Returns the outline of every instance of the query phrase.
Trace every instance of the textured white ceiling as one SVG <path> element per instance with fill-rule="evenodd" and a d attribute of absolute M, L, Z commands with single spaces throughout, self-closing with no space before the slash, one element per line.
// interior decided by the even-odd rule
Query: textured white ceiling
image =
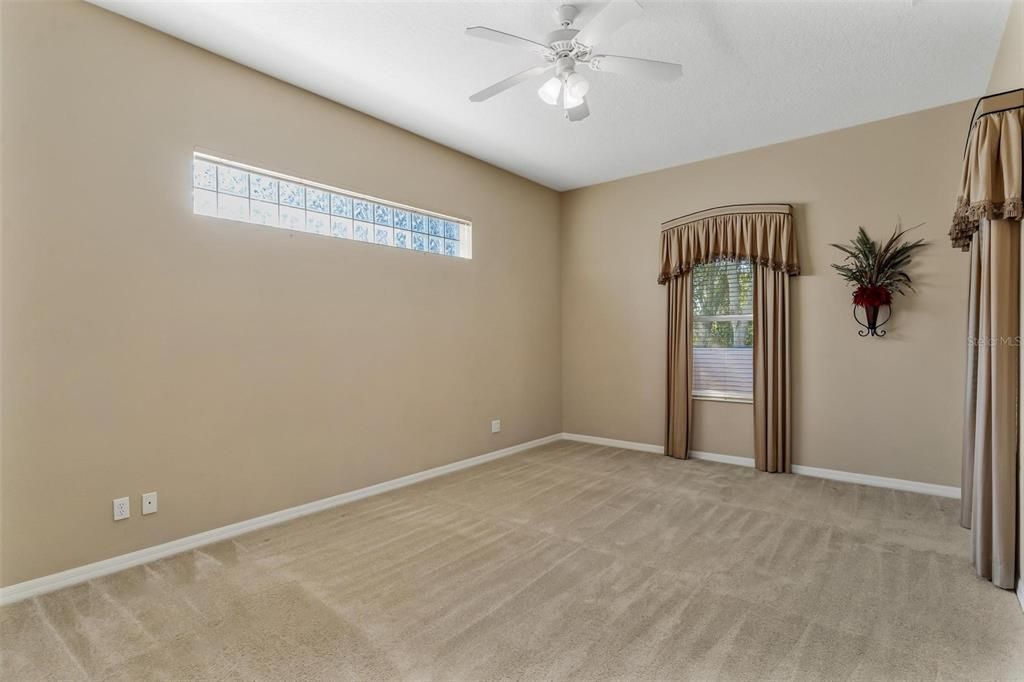
<path fill-rule="evenodd" d="M 1009 1 L 743 2 L 644 2 L 645 14 L 622 29 L 597 51 L 683 63 L 684 78 L 670 85 L 584 70 L 591 80 L 590 119 L 571 124 L 535 96 L 539 82 L 528 82 L 478 105 L 467 101 L 470 93 L 540 62 L 528 52 L 469 38 L 462 33 L 466 26 L 483 25 L 537 39 L 556 27 L 552 12 L 559 2 L 133 2 L 93 0 L 96 4 L 265 73 L 364 112 L 558 190 L 588 185 L 967 99 L 984 93 L 1008 12 Z M 601 8 L 601 4 L 580 3 L 579 28 Z"/>

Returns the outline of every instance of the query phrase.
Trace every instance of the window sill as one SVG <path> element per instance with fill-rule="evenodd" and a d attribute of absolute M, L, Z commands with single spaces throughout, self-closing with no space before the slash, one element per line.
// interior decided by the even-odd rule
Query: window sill
<path fill-rule="evenodd" d="M 745 404 L 753 404 L 753 398 L 730 397 L 722 396 L 697 395 L 692 395 L 692 399 L 703 401 L 719 402 Z"/>

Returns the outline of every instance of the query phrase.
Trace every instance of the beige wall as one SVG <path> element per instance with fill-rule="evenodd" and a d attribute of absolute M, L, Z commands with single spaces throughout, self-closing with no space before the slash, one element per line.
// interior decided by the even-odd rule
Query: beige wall
<path fill-rule="evenodd" d="M 988 94 L 1024 87 L 1024 0 L 1014 0 L 1010 9 L 1005 29 L 991 74 L 989 85 L 987 90 Z"/>
<path fill-rule="evenodd" d="M 86 4 L 4 2 L 2 12 L 4 157 L 3 280 L 2 584 L 7 585 L 561 431 L 558 199 L 557 193 Z M 190 163 L 194 145 L 257 165 L 474 220 L 474 259 L 463 261 L 193 216 L 190 207 Z M 133 518 L 112 522 L 111 499 L 131 495 Z M 138 495 L 158 490 L 161 511 L 141 518 Z M 502 418 L 503 433 L 491 435 L 489 419 Z"/>
<path fill-rule="evenodd" d="M 563 358 L 563 430 L 658 445 L 664 441 L 665 290 L 657 285 L 660 222 L 702 208 L 741 202 L 788 202 L 794 205 L 804 274 L 792 283 L 793 325 L 794 461 L 799 464 L 948 485 L 959 485 L 967 258 L 950 248 L 947 235 L 964 141 L 973 102 L 965 102 L 866 125 L 573 191 L 564 195 L 562 208 Z M 885 339 L 862 339 L 851 316 L 850 289 L 828 266 L 841 255 L 828 244 L 851 239 L 862 224 L 875 239 L 888 236 L 898 215 L 909 225 L 926 222 L 916 233 L 932 242 L 911 267 L 919 293 L 896 299 L 894 316 Z M 693 449 L 752 457 L 752 406 L 696 401 Z"/>
<path fill-rule="evenodd" d="M 664 290 L 656 285 L 659 222 L 690 211 L 734 201 L 784 201 L 794 203 L 805 274 L 794 282 L 795 460 L 801 464 L 954 485 L 959 483 L 966 256 L 949 248 L 945 237 L 971 103 L 964 103 L 558 195 L 547 189 L 83 3 L 0 3 L 4 199 L 0 257 L 0 416 L 0 584 L 7 585 L 564 430 L 649 443 L 663 442 Z M 190 155 L 194 146 L 273 169 L 474 220 L 474 260 L 458 261 L 193 216 L 189 205 Z M 913 267 L 920 293 L 898 300 L 890 334 L 883 340 L 861 340 L 850 317 L 849 291 L 827 266 L 838 256 L 827 244 L 851 238 L 860 223 L 881 238 L 899 214 L 933 242 Z M 698 401 L 694 449 L 748 456 L 752 450 L 750 406 Z M 1020 54 L 1006 38 L 992 73 L 992 91 L 1020 84 Z M 114 524 L 110 499 L 131 495 L 134 517 Z M 160 513 L 142 518 L 138 494 L 159 490 Z M 1007 30 L 1020 44 L 1021 3 L 1015 4 Z M 502 417 L 503 433 L 490 435 L 489 419 Z"/>

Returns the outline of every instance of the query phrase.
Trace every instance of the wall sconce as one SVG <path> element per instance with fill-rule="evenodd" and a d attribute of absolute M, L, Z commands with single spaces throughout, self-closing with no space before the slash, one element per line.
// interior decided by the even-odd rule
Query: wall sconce
<path fill-rule="evenodd" d="M 843 262 L 831 265 L 842 278 L 855 287 L 853 295 L 853 317 L 863 329 L 857 331 L 860 337 L 883 337 L 887 331 L 879 329 L 891 319 L 893 293 L 904 295 L 904 288 L 913 290 L 910 277 L 905 270 L 911 261 L 913 252 L 927 244 L 924 240 L 900 241 L 905 233 L 921 225 L 904 230 L 898 221 L 891 237 L 883 244 L 871 240 L 863 227 L 859 227 L 857 237 L 848 244 L 831 244 L 845 254 Z M 882 321 L 878 321 L 880 311 L 884 306 L 888 313 Z M 864 309 L 864 319 L 863 323 L 856 312 L 859 307 Z"/>

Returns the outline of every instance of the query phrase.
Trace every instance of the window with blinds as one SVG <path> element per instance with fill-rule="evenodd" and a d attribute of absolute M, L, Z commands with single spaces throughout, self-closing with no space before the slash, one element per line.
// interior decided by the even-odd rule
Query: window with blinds
<path fill-rule="evenodd" d="M 693 375 L 692 396 L 715 399 L 746 401 L 752 400 L 753 378 L 753 321 L 752 306 L 753 290 L 752 267 L 750 263 L 724 261 L 698 265 L 692 270 L 693 310 Z"/>

